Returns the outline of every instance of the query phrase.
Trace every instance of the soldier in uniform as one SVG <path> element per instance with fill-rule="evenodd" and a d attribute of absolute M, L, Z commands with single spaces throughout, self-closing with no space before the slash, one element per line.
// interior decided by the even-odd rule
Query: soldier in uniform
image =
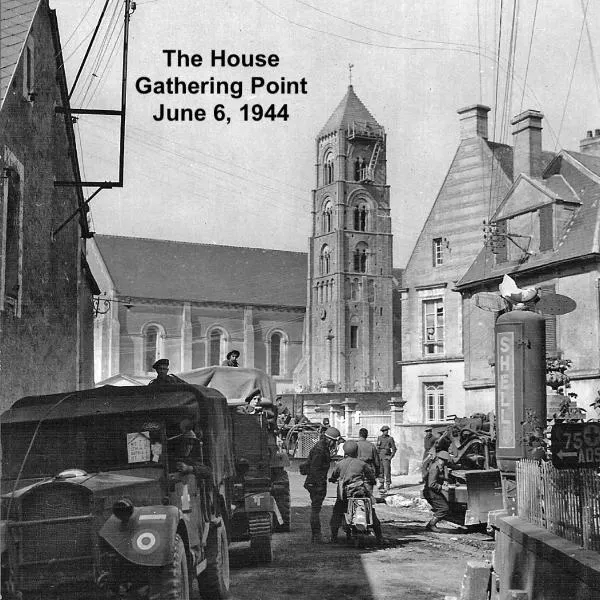
<path fill-rule="evenodd" d="M 391 485 L 391 462 L 397 451 L 394 439 L 389 434 L 389 426 L 385 425 L 381 428 L 382 434 L 378 437 L 376 445 L 381 464 L 382 474 L 380 477 L 380 482 L 379 489 L 388 491 Z"/>
<path fill-rule="evenodd" d="M 322 505 L 327 493 L 327 477 L 331 461 L 332 454 L 336 449 L 341 435 L 338 429 L 330 427 L 325 432 L 321 438 L 311 450 L 306 461 L 300 465 L 300 473 L 306 476 L 304 487 L 310 493 L 311 507 L 310 523 L 313 543 L 322 543 L 320 515 Z"/>
<path fill-rule="evenodd" d="M 423 492 L 423 496 L 430 504 L 434 512 L 434 517 L 426 524 L 426 529 L 437 532 L 444 532 L 437 527 L 437 523 L 447 517 L 450 511 L 448 503 L 442 492 L 442 486 L 445 480 L 445 468 L 451 457 L 447 451 L 439 451 L 434 459 L 429 466 Z"/>
<path fill-rule="evenodd" d="M 367 428 L 361 428 L 359 431 L 359 440 L 357 441 L 358 449 L 358 453 L 357 457 L 365 462 L 370 466 L 374 473 L 376 478 L 381 477 L 381 463 L 378 451 L 374 444 L 367 440 L 369 434 Z"/>
<path fill-rule="evenodd" d="M 151 381 L 150 381 L 148 385 L 153 385 L 160 384 L 158 385 L 173 384 L 185 384 L 186 382 L 180 378 L 172 374 L 168 374 L 169 368 L 169 360 L 165 358 L 156 361 L 151 367 L 157 372 L 157 377 Z"/>

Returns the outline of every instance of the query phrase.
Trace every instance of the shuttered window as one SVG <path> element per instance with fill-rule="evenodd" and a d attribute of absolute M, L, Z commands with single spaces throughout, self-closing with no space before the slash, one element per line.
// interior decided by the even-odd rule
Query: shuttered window
<path fill-rule="evenodd" d="M 553 235 L 553 205 L 542 206 L 539 210 L 540 228 L 540 251 L 548 250 L 552 249 L 554 244 Z"/>
<path fill-rule="evenodd" d="M 557 319 L 556 315 L 544 315 L 545 319 L 546 341 L 546 356 L 556 356 L 558 350 L 557 333 Z M 555 284 L 545 285 L 539 287 L 540 296 L 542 297 L 547 294 L 551 294 L 555 293 Z"/>

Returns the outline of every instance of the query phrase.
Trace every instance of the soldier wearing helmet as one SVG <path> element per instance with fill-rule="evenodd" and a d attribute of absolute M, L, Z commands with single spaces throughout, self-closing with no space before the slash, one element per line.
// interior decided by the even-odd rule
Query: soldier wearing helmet
<path fill-rule="evenodd" d="M 434 513 L 433 518 L 427 523 L 426 528 L 431 531 L 439 532 L 444 531 L 437 527 L 437 523 L 446 518 L 450 511 L 448 503 L 442 492 L 442 486 L 445 480 L 445 468 L 451 457 L 447 451 L 438 451 L 434 459 L 429 466 L 423 492 L 423 496 L 430 504 Z"/>
<path fill-rule="evenodd" d="M 327 476 L 329 469 L 332 455 L 337 448 L 341 435 L 338 429 L 329 427 L 311 450 L 307 459 L 300 467 L 301 474 L 306 475 L 304 486 L 310 494 L 311 508 L 310 523 L 313 543 L 322 543 L 320 515 L 321 509 L 327 492 Z"/>
<path fill-rule="evenodd" d="M 359 447 L 357 441 L 346 441 L 343 446 L 345 456 L 335 467 L 329 480 L 333 483 L 338 483 L 337 496 L 330 522 L 331 538 L 332 543 L 337 542 L 339 528 L 342 523 L 347 508 L 348 498 L 355 497 L 372 498 L 370 490 L 376 482 L 375 474 L 372 468 L 364 461 L 358 458 Z M 383 541 L 381 526 L 373 507 L 372 514 L 373 527 L 378 543 Z"/>

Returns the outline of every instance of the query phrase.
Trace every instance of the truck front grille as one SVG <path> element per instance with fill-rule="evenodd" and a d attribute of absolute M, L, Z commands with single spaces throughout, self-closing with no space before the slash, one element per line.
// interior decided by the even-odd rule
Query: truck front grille
<path fill-rule="evenodd" d="M 50 578 L 56 583 L 57 577 L 65 582 L 86 578 L 92 575 L 94 538 L 92 529 L 91 496 L 89 490 L 81 486 L 67 483 L 51 483 L 35 488 L 22 499 L 20 520 L 10 522 L 19 546 L 19 570 L 23 575 L 22 582 L 29 588 L 33 583 L 35 588 Z"/>

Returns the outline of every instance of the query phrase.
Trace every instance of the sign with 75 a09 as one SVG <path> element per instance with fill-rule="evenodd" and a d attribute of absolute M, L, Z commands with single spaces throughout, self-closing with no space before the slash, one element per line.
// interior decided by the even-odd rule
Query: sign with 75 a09
<path fill-rule="evenodd" d="M 588 422 L 584 423 L 557 423 L 552 427 L 551 436 L 551 443 L 552 463 L 557 468 L 580 468 L 600 465 L 600 422 Z"/>

